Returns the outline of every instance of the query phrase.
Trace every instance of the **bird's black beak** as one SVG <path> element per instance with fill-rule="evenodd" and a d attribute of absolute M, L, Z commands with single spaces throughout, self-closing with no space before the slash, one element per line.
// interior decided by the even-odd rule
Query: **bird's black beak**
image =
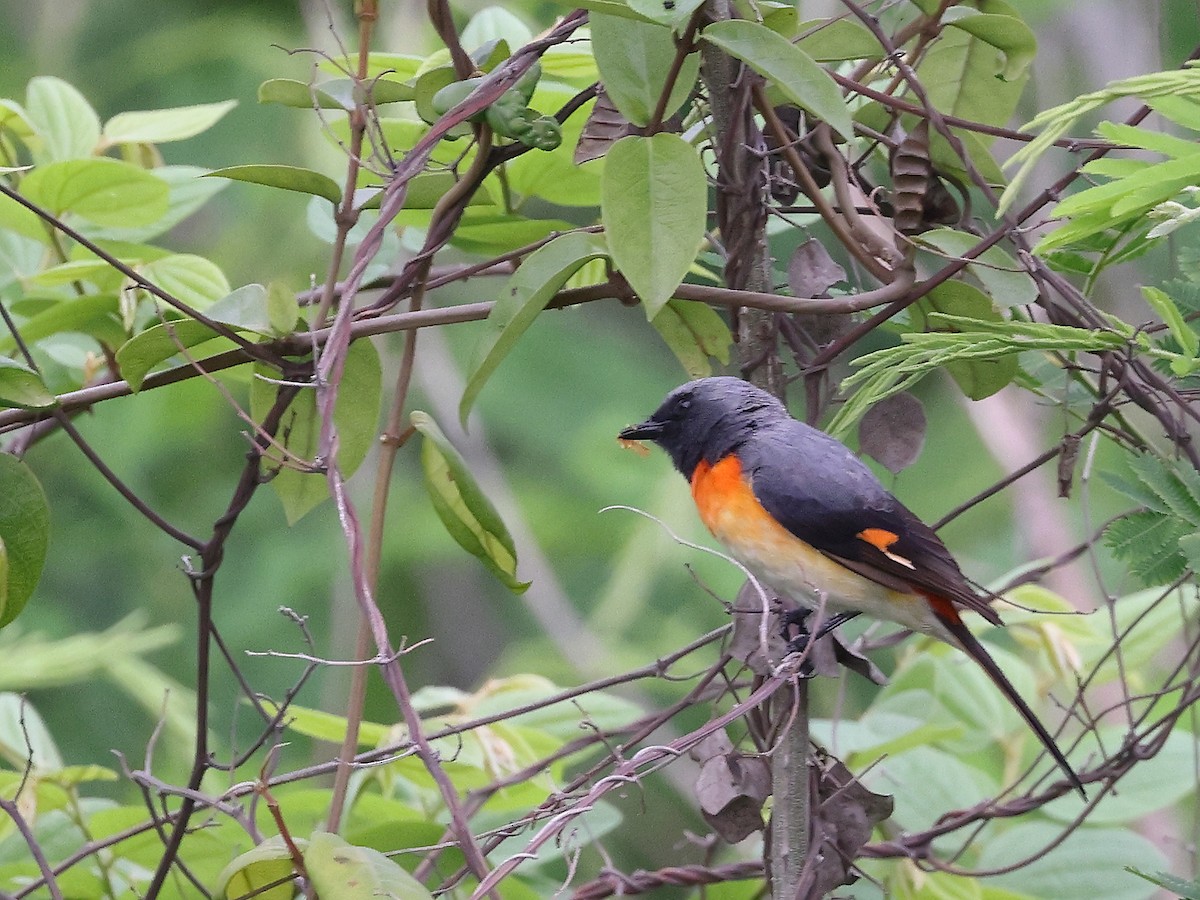
<path fill-rule="evenodd" d="M 651 418 L 640 424 L 624 428 L 617 437 L 622 440 L 656 440 L 663 434 L 664 425 Z"/>

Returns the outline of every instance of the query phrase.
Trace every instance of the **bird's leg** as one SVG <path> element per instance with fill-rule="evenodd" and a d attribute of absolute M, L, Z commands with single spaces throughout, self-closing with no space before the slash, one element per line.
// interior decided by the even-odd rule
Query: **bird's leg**
<path fill-rule="evenodd" d="M 806 625 L 806 621 L 811 614 L 812 610 L 803 606 L 798 606 L 783 613 L 781 617 L 781 635 L 786 645 L 788 653 L 802 652 L 810 640 L 810 633 Z M 810 662 L 806 660 L 801 666 L 797 674 L 804 679 L 814 676 L 815 672 Z"/>
<path fill-rule="evenodd" d="M 846 611 L 834 615 L 824 622 L 815 634 L 811 634 L 805 626 L 805 622 L 812 610 L 801 608 L 787 613 L 784 618 L 784 636 L 787 641 L 789 652 L 802 652 L 811 641 L 822 638 L 843 624 L 860 614 L 856 611 Z M 798 625 L 799 633 L 794 637 L 789 637 L 787 629 L 790 625 Z"/>

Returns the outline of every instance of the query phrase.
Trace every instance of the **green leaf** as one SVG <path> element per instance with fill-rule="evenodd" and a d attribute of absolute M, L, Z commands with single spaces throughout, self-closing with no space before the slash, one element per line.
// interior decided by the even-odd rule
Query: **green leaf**
<path fill-rule="evenodd" d="M 36 708 L 22 695 L 11 692 L 0 693 L 0 744 L 3 748 L 3 755 L 9 759 L 29 760 L 34 774 L 38 776 L 59 772 L 64 764 L 62 755 L 52 734 Z"/>
<path fill-rule="evenodd" d="M 231 287 L 220 268 L 206 258 L 192 254 L 172 254 L 147 262 L 140 270 L 141 274 L 150 282 L 177 299 L 194 308 L 203 310 L 231 292 Z"/>
<path fill-rule="evenodd" d="M 507 9 L 501 6 L 492 5 L 484 7 L 473 15 L 462 32 L 461 41 L 464 47 L 472 50 L 481 47 L 490 41 L 505 41 L 509 47 L 521 47 L 533 39 L 533 32 L 523 20 Z"/>
<path fill-rule="evenodd" d="M 119 160 L 107 158 L 94 158 L 55 162 L 36 168 L 22 183 L 22 192 L 30 200 L 57 215 L 72 213 L 99 225 L 124 227 L 148 225 L 160 219 L 168 211 L 169 189 L 165 182 L 144 169 Z"/>
<path fill-rule="evenodd" d="M 1012 62 L 1011 58 L 988 42 L 963 29 L 970 19 L 964 19 L 955 27 L 944 30 L 917 67 L 917 74 L 926 90 L 930 103 L 945 114 L 951 114 L 998 126 L 1007 123 L 1015 110 L 1028 77 L 1027 70 L 1004 81 L 996 73 L 1003 73 Z M 1021 21 L 1011 7 L 998 0 L 984 0 L 978 5 L 981 13 L 1013 20 L 1019 28 Z"/>
<path fill-rule="evenodd" d="M 48 231 L 48 226 L 39 216 L 6 195 L 0 195 L 0 229 L 5 229 L 45 244 L 49 242 Z"/>
<path fill-rule="evenodd" d="M 713 373 L 709 357 L 715 358 L 724 365 L 729 361 L 732 335 L 723 318 L 707 304 L 690 301 L 671 299 L 650 322 L 692 378 L 707 377 Z"/>
<path fill-rule="evenodd" d="M 430 892 L 398 864 L 380 852 L 370 848 L 351 845 L 336 834 L 316 832 L 311 835 L 304 857 L 305 867 L 319 896 L 344 900 L 433 900 Z"/>
<path fill-rule="evenodd" d="M 117 114 L 105 123 L 102 134 L 105 140 L 111 144 L 124 143 L 148 143 L 155 144 L 183 140 L 196 136 L 213 126 L 238 104 L 236 100 L 230 100 L 221 102 L 147 111 L 129 111 Z"/>
<path fill-rule="evenodd" d="M 460 418 L 464 424 L 481 389 L 501 362 L 547 304 L 571 276 L 586 262 L 607 255 L 603 236 L 586 233 L 569 233 L 555 238 L 528 256 L 511 277 L 488 316 L 484 331 L 476 345 L 459 408 Z"/>
<path fill-rule="evenodd" d="M 291 881 L 294 869 L 291 852 L 281 836 L 276 835 L 269 838 L 251 850 L 238 856 L 224 868 L 217 879 L 216 896 L 228 900 L 252 896 L 259 900 L 290 900 L 294 894 L 294 886 Z M 295 839 L 296 846 L 303 852 L 308 843 L 302 839 Z M 282 884 L 268 888 L 282 879 Z"/>
<path fill-rule="evenodd" d="M 1193 532 L 1179 538 L 1178 545 L 1188 568 L 1195 572 L 1200 572 L 1200 532 Z"/>
<path fill-rule="evenodd" d="M 1194 526 L 1200 526 L 1200 498 L 1182 475 L 1187 474 L 1187 470 L 1179 470 L 1150 453 L 1130 455 L 1127 459 L 1129 469 L 1143 485 L 1160 498 L 1173 515 Z"/>
<path fill-rule="evenodd" d="M 614 263 L 643 301 L 648 319 L 652 320 L 672 295 L 691 267 L 705 232 L 707 208 L 707 181 L 702 163 L 694 149 L 677 135 L 660 133 L 651 137 L 627 136 L 613 145 L 607 156 L 602 183 L 601 212 L 610 253 Z"/>
<path fill-rule="evenodd" d="M 1194 359 L 1200 350 L 1200 342 L 1195 331 L 1189 326 L 1180 309 L 1165 292 L 1155 287 L 1143 286 L 1141 290 L 1143 297 L 1164 322 L 1172 335 L 1186 354 Z"/>
<path fill-rule="evenodd" d="M 323 711 L 300 706 L 289 705 L 286 712 L 286 727 L 295 733 L 333 743 L 341 743 L 345 738 L 349 726 L 346 717 Z M 360 747 L 378 747 L 395 734 L 390 725 L 363 720 L 359 725 L 357 741 Z M 272 713 L 280 712 L 279 707 L 269 700 L 262 701 Z"/>
<path fill-rule="evenodd" d="M 1126 560 L 1130 570 L 1146 585 L 1166 584 L 1180 576 L 1188 563 L 1180 550 L 1180 542 L 1191 530 L 1187 524 L 1173 517 L 1147 511 L 1132 514 L 1112 523 L 1105 531 L 1105 541 L 1116 557 Z"/>
<path fill-rule="evenodd" d="M 1183 900 L 1200 900 L 1200 880 L 1189 881 L 1166 872 L 1159 872 L 1152 875 L 1133 866 L 1125 866 L 1127 871 L 1178 895 Z"/>
<path fill-rule="evenodd" d="M 0 612 L 7 609 L 9 592 L 9 576 L 10 570 L 8 556 L 6 547 L 2 538 L 0 538 Z"/>
<path fill-rule="evenodd" d="M 47 389 L 40 376 L 33 370 L 11 358 L 0 356 L 0 407 L 27 409 L 39 409 L 53 406 L 56 401 L 55 396 Z"/>
<path fill-rule="evenodd" d="M 154 367 L 179 355 L 182 351 L 214 339 L 217 335 L 208 325 L 193 319 L 178 319 L 152 326 L 135 335 L 118 349 L 115 356 L 121 375 L 134 393 L 140 390 L 145 378 Z"/>
<path fill-rule="evenodd" d="M 620 0 L 551 0 L 556 4 L 572 9 L 578 8 L 587 9 L 590 13 L 589 22 L 594 22 L 597 15 L 601 15 L 639 22 L 650 22 L 646 18 L 632 9 L 629 4 Z"/>
<path fill-rule="evenodd" d="M 272 333 L 272 327 L 267 305 L 267 290 L 263 285 L 252 283 L 237 288 L 211 305 L 205 312 L 208 317 L 231 326 L 265 336 Z"/>
<path fill-rule="evenodd" d="M 1095 132 L 1100 136 L 1115 143 L 1128 145 L 1159 153 L 1172 158 L 1181 158 L 1200 154 L 1200 146 L 1193 141 L 1159 131 L 1155 131 L 1125 124 L 1105 121 L 1098 124 Z M 1083 169 L 1089 173 L 1097 171 L 1096 164 L 1107 161 L 1099 158 Z M 1135 163 L 1152 164 L 1145 160 L 1106 160 L 1110 163 Z"/>
<path fill-rule="evenodd" d="M 1039 294 L 1037 284 L 1025 269 L 1002 247 L 996 246 L 989 249 L 968 264 L 968 271 L 977 278 L 995 303 L 1007 307 L 1035 303 Z M 948 255 L 957 257 L 976 246 L 980 240 L 976 235 L 945 228 L 932 230 L 919 235 L 916 239 L 919 243 L 927 243 Z"/>
<path fill-rule="evenodd" d="M 365 89 L 359 92 L 355 81 L 347 78 L 325 81 L 315 85 L 293 79 L 277 78 L 262 83 L 258 90 L 258 102 L 263 103 L 276 103 L 293 108 L 312 109 L 315 105 L 323 109 L 352 110 L 356 104 L 356 93 L 365 93 Z M 378 79 L 367 83 L 370 87 L 370 103 L 376 105 L 411 100 L 415 94 L 412 87 L 397 81 Z"/>
<path fill-rule="evenodd" d="M 697 8 L 702 4 L 704 0 L 674 0 L 670 3 L 665 0 L 628 0 L 629 8 L 646 18 L 659 23 L 673 29 L 678 29 L 688 21 Z"/>
<path fill-rule="evenodd" d="M 321 86 L 289 78 L 274 78 L 261 83 L 258 89 L 257 98 L 259 103 L 275 103 L 292 108 L 305 109 L 319 108 L 345 110 L 345 106 L 341 100 L 322 90 Z"/>
<path fill-rule="evenodd" d="M 836 62 L 861 59 L 882 59 L 886 54 L 874 35 L 858 21 L 845 18 L 811 20 L 800 24 L 797 31 L 800 36 L 795 44 L 814 60 L 820 62 Z"/>
<path fill-rule="evenodd" d="M 152 174 L 168 186 L 168 204 L 167 211 L 149 224 L 129 227 L 121 226 L 87 227 L 86 234 L 94 239 L 102 238 L 107 241 L 145 242 L 165 233 L 198 210 L 214 196 L 228 186 L 227 182 L 219 180 L 206 180 L 201 177 L 209 171 L 200 167 L 182 166 L 161 166 L 152 170 Z"/>
<path fill-rule="evenodd" d="M 277 335 L 285 335 L 294 331 L 300 316 L 298 303 L 295 293 L 284 284 L 273 281 L 268 285 L 266 301 L 267 317 L 271 331 Z"/>
<path fill-rule="evenodd" d="M 1155 868 L 1167 868 L 1167 862 L 1161 851 L 1150 841 L 1127 828 L 1079 828 L 1063 839 L 1061 824 L 1032 820 L 1017 822 L 982 845 L 977 867 L 981 869 L 1007 869 L 1015 862 L 1035 859 L 993 879 L 997 885 L 1027 892 L 1030 896 L 1064 900 L 1143 900 L 1149 893 L 1144 883 L 1121 874 L 1122 866 L 1135 864 Z M 1036 851 L 1053 845 L 1053 852 L 1040 854 Z"/>
<path fill-rule="evenodd" d="M 450 534 L 460 546 L 479 559 L 507 587 L 515 593 L 523 593 L 529 582 L 519 582 L 516 577 L 516 551 L 511 536 L 495 508 L 479 488 L 462 457 L 430 416 L 422 411 L 414 411 L 411 416 L 412 425 L 423 435 L 421 457 L 426 486 L 436 513 Z"/>
<path fill-rule="evenodd" d="M 48 547 L 50 521 L 46 497 L 33 473 L 24 463 L 7 453 L 0 452 L 0 545 L 3 551 L 3 585 L 0 589 L 4 605 L 0 609 L 0 628 L 8 624 L 19 614 L 32 594 L 41 574 Z"/>
<path fill-rule="evenodd" d="M 366 77 L 370 79 L 386 78 L 402 82 L 410 79 L 420 71 L 425 61 L 424 57 L 410 54 L 373 51 L 369 53 Z M 318 70 L 337 75 L 343 75 L 346 69 L 346 63 L 332 59 L 323 59 L 317 63 Z"/>
<path fill-rule="evenodd" d="M 770 80 L 791 101 L 827 123 L 845 139 L 853 139 L 853 125 L 849 109 L 840 89 L 830 76 L 805 52 L 785 38 L 759 23 L 744 20 L 724 20 L 709 25 L 702 31 L 702 38 L 744 62 L 761 75 Z"/>
<path fill-rule="evenodd" d="M 1116 331 L 1092 330 L 1029 322 L 998 320 L 993 313 L 991 318 L 971 318 L 930 311 L 927 318 L 932 322 L 950 327 L 952 331 L 913 332 L 902 335 L 903 344 L 865 354 L 852 362 L 862 368 L 842 382 L 842 392 L 859 385 L 826 428 L 829 433 L 840 437 L 875 403 L 909 388 L 932 371 L 958 363 L 986 360 L 998 360 L 1031 350 L 1075 351 L 1092 352 L 1117 349 L 1126 345 L 1130 335 Z M 978 299 L 986 296 L 963 285 L 969 305 L 983 306 Z M 978 296 L 973 302 L 969 291 Z"/>
<path fill-rule="evenodd" d="M 1001 15 L 984 13 L 970 7 L 958 6 L 945 11 L 941 18 L 944 24 L 961 29 L 1000 51 L 1006 60 L 996 73 L 1008 82 L 1026 74 L 1037 53 L 1037 42 L 1033 31 L 1017 15 Z"/>
<path fill-rule="evenodd" d="M 341 201 L 341 189 L 333 179 L 321 173 L 305 168 L 292 166 L 259 164 L 227 167 L 207 173 L 209 177 L 218 177 L 258 184 L 323 197 L 336 205 Z"/>
<path fill-rule="evenodd" d="M 675 44 L 669 29 L 660 25 L 636 21 L 605 14 L 594 14 L 589 18 L 593 53 L 606 91 L 611 101 L 624 116 L 636 125 L 643 126 L 648 124 L 657 105 L 676 54 Z M 664 116 L 669 117 L 684 103 L 694 87 L 699 71 L 699 54 L 693 53 L 687 56 L 673 85 L 664 109 Z"/>
<path fill-rule="evenodd" d="M 348 478 L 357 470 L 376 438 L 382 388 L 382 372 L 378 351 L 370 339 L 355 340 L 349 347 L 334 412 L 334 420 L 339 436 L 338 462 L 343 475 Z M 322 472 L 302 471 L 292 462 L 285 462 L 270 483 L 283 505 L 288 524 L 293 525 L 330 494 L 326 477 Z M 300 391 L 285 414 L 277 436 L 292 454 L 304 463 L 313 461 L 319 452 L 320 424 L 314 389 Z M 250 385 L 251 415 L 260 422 L 274 403 L 277 387 L 257 376 Z M 277 379 L 278 372 L 265 366 L 255 366 L 255 374 Z"/>
<path fill-rule="evenodd" d="M 32 284 L 43 287 L 54 287 L 79 282 L 88 282 L 106 290 L 117 290 L 124 276 L 105 261 L 93 258 L 85 260 L 74 260 L 47 268 L 29 279 Z M 128 259 L 122 262 L 130 263 Z"/>
<path fill-rule="evenodd" d="M 37 76 L 30 80 L 27 90 L 25 109 L 26 118 L 36 131 L 38 140 L 33 149 L 35 162 L 42 163 L 82 159 L 92 156 L 99 142 L 101 132 L 99 120 L 93 108 L 78 90 L 67 82 L 53 76 Z"/>
<path fill-rule="evenodd" d="M 1171 199 L 1200 177 L 1200 154 L 1161 162 L 1151 166 L 1143 166 L 1131 174 L 1084 190 L 1061 201 L 1054 209 L 1054 215 L 1069 217 L 1081 216 L 1091 212 L 1106 212 L 1114 220 L 1124 216 L 1143 212 L 1157 204 Z"/>
<path fill-rule="evenodd" d="M 488 256 L 501 254 L 549 237 L 557 232 L 570 232 L 576 227 L 565 220 L 529 219 L 514 215 L 496 212 L 487 207 L 479 209 L 467 209 L 450 241 L 453 246 L 471 253 Z"/>

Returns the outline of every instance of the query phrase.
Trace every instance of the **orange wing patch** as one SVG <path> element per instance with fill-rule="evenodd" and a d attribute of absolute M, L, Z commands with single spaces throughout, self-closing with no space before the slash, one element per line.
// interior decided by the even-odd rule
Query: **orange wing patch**
<path fill-rule="evenodd" d="M 890 559 L 915 571 L 915 565 L 909 560 L 897 554 L 890 552 L 889 548 L 901 539 L 898 534 L 882 528 L 867 528 L 857 534 L 856 537 L 873 546 Z"/>

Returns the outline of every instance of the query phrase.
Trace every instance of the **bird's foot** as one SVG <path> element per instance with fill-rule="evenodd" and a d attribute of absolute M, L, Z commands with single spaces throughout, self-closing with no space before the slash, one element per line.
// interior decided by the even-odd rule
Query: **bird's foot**
<path fill-rule="evenodd" d="M 804 607 L 798 607 L 784 613 L 782 617 L 782 627 L 781 632 L 789 654 L 804 653 L 812 642 L 812 636 L 807 627 L 806 622 L 812 611 Z M 815 670 L 810 660 L 805 659 L 801 664 L 797 673 L 800 678 L 810 678 L 815 676 Z"/>

